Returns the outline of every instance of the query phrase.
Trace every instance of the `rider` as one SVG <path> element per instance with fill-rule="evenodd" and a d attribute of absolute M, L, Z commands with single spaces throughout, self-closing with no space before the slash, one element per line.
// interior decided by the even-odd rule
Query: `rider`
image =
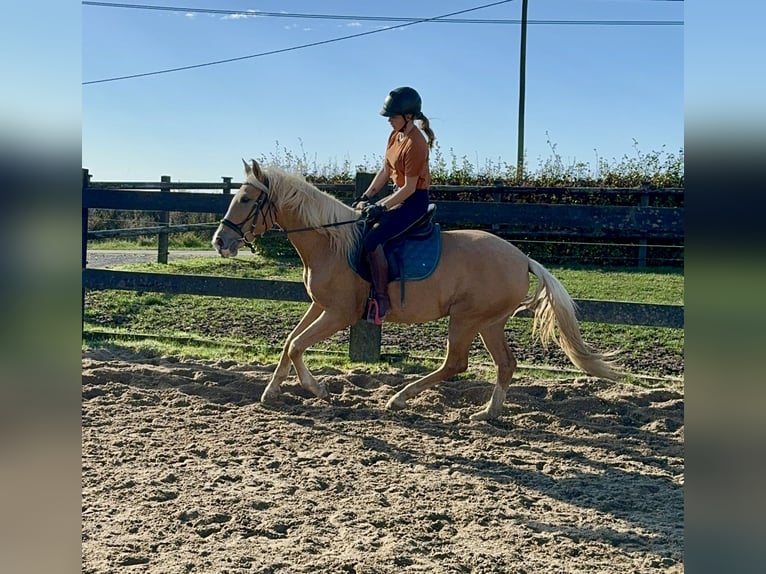
<path fill-rule="evenodd" d="M 379 326 L 390 309 L 390 301 L 388 295 L 388 266 L 383 246 L 386 242 L 406 229 L 427 213 L 429 199 L 430 174 L 428 165 L 429 151 L 435 140 L 435 136 L 426 117 L 421 111 L 422 100 L 417 91 L 410 87 L 400 87 L 391 91 L 385 99 L 380 114 L 388 118 L 392 131 L 388 139 L 383 165 L 364 193 L 354 204 L 372 224 L 364 239 L 364 246 L 370 266 L 374 293 L 372 317 L 367 318 Z M 394 192 L 375 203 L 369 203 L 370 199 L 387 186 L 389 179 L 394 182 Z M 420 121 L 419 130 L 415 125 L 415 119 Z"/>

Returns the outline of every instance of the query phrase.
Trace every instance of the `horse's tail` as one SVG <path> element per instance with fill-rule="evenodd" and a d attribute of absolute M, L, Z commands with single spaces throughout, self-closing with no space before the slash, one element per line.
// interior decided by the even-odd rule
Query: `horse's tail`
<path fill-rule="evenodd" d="M 533 312 L 533 334 L 537 334 L 544 347 L 552 340 L 558 344 L 574 365 L 591 375 L 611 380 L 618 380 L 622 375 L 610 359 L 615 353 L 599 353 L 586 344 L 582 338 L 576 315 L 576 305 L 562 284 L 551 273 L 535 260 L 529 258 L 529 271 L 538 278 L 538 284 L 534 293 L 524 300 L 516 311 L 527 309 Z M 558 326 L 558 336 L 555 330 Z"/>

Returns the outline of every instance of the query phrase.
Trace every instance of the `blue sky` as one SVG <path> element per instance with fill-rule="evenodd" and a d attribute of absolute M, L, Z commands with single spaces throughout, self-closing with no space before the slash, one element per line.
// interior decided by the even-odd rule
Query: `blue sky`
<path fill-rule="evenodd" d="M 168 173 L 175 181 L 216 180 L 223 175 L 241 176 L 240 158 L 267 156 L 285 149 L 323 167 L 343 163 L 376 165 L 382 155 L 389 127 L 378 111 L 388 90 L 408 84 L 419 90 L 445 159 L 454 155 L 480 168 L 488 161 L 516 164 L 519 84 L 519 24 L 424 23 L 304 49 L 189 70 L 102 83 L 88 82 L 257 54 L 382 29 L 402 22 L 231 16 L 84 6 L 82 14 L 82 162 L 98 179 L 149 180 Z M 684 144 L 684 26 L 657 26 L 529 24 L 527 40 L 525 140 L 527 164 L 531 171 L 552 155 L 551 143 L 566 164 L 582 161 L 595 166 L 597 157 L 619 160 L 623 156 L 635 157 L 636 150 L 677 152 Z M 427 18 L 488 4 L 488 0 L 400 1 L 377 2 L 285 0 L 155 0 L 141 4 L 290 13 Z M 529 21 L 642 20 L 683 21 L 685 3 L 659 0 L 529 0 Z M 456 16 L 460 18 L 519 20 L 521 16 L 521 0 Z"/>

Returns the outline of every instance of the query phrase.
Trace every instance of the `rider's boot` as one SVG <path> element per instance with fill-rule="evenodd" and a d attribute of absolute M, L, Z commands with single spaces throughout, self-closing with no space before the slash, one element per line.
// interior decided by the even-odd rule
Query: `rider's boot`
<path fill-rule="evenodd" d="M 374 299 L 370 299 L 370 305 L 368 313 L 367 320 L 377 325 L 381 325 L 385 316 L 390 311 L 390 302 L 388 294 L 388 265 L 383 246 L 379 245 L 376 249 L 367 255 L 370 266 L 374 295 Z"/>

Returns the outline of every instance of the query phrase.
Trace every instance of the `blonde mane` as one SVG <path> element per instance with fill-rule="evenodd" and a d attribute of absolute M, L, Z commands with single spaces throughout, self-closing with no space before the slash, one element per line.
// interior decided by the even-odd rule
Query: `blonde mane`
<path fill-rule="evenodd" d="M 348 224 L 331 227 L 319 228 L 323 225 L 358 219 L 359 213 L 331 195 L 320 190 L 300 176 L 287 173 L 277 167 L 271 166 L 265 170 L 269 180 L 269 195 L 277 211 L 288 209 L 294 211 L 306 227 L 318 227 L 317 231 L 328 237 L 333 251 L 347 258 L 355 251 L 361 238 L 361 230 L 358 225 Z"/>

